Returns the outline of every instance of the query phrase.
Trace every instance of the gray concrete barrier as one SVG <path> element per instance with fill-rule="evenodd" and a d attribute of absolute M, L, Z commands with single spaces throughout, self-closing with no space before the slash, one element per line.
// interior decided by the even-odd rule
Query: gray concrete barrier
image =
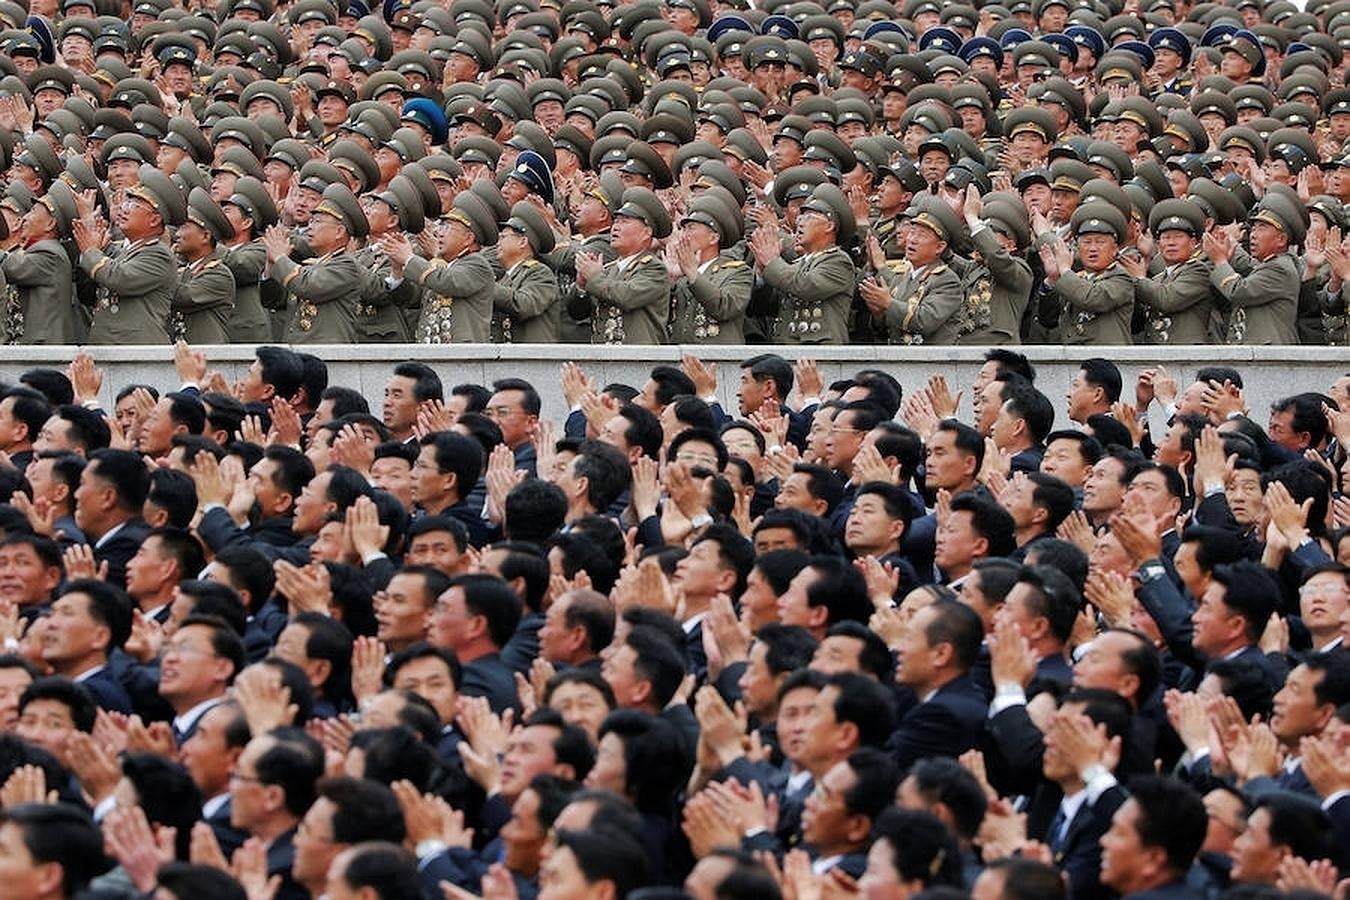
<path fill-rule="evenodd" d="M 728 411 L 734 410 L 739 361 L 752 354 L 773 350 L 790 359 L 813 354 L 827 383 L 865 367 L 879 367 L 895 375 L 908 391 L 940 372 L 956 390 L 970 383 L 982 362 L 982 349 L 971 347 L 918 347 L 860 346 L 804 348 L 800 347 L 535 345 L 315 345 L 305 348 L 328 362 L 331 384 L 355 387 L 369 398 L 376 413 L 393 364 L 410 358 L 433 365 L 448 388 L 460 382 L 488 383 L 502 377 L 524 377 L 537 386 L 543 399 L 543 415 L 560 419 L 566 412 L 557 368 L 564 361 L 577 361 L 598 383 L 623 382 L 640 387 L 653 364 L 678 361 L 682 351 L 693 352 L 718 366 L 720 396 Z M 1038 367 L 1037 385 L 1055 402 L 1058 424 L 1064 424 L 1063 397 L 1080 359 L 1097 354 L 1119 364 L 1126 381 L 1125 397 L 1133 400 L 1132 382 L 1139 369 L 1164 364 L 1183 386 L 1203 364 L 1235 365 L 1243 374 L 1252 415 L 1264 425 L 1271 401 L 1304 390 L 1326 391 L 1336 378 L 1350 371 L 1350 348 L 1314 346 L 1301 347 L 1195 346 L 1171 347 L 1097 347 L 1029 346 L 1020 348 Z M 170 346 L 88 347 L 107 374 L 102 399 L 110 405 L 116 388 L 134 382 L 151 384 L 162 390 L 178 389 Z M 24 370 L 42 365 L 64 369 L 77 351 L 74 347 L 8 346 L 0 355 L 0 378 L 12 384 Z M 253 358 L 253 347 L 244 345 L 204 346 L 210 365 L 232 381 L 242 376 Z M 969 391 L 962 401 L 962 414 L 970 412 Z"/>

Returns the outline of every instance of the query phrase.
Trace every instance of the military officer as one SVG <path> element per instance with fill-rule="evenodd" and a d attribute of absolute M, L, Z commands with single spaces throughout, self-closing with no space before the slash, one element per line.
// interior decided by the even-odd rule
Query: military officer
<path fill-rule="evenodd" d="M 235 304 L 226 328 L 229 342 L 246 344 L 263 343 L 272 340 L 272 327 L 269 316 L 261 301 L 261 293 L 264 283 L 269 291 L 277 291 L 279 287 L 273 280 L 263 281 L 262 276 L 267 260 L 265 247 L 261 239 L 263 232 L 277 221 L 277 212 L 274 202 L 260 181 L 252 176 L 243 176 L 236 181 L 233 194 L 222 203 L 222 209 L 232 225 L 232 233 L 223 243 L 221 258 L 224 266 L 230 270 L 235 282 Z M 283 308 L 285 299 L 278 298 Z"/>
<path fill-rule="evenodd" d="M 674 343 L 743 344 L 745 315 L 753 285 L 753 273 L 748 265 L 728 251 L 742 238 L 743 224 L 739 210 L 730 194 L 721 189 L 710 189 L 692 201 L 687 214 L 681 220 L 679 238 L 667 245 L 665 253 L 666 266 L 674 282 L 671 338 Z"/>
<path fill-rule="evenodd" d="M 974 184 L 967 187 L 962 208 L 976 255 L 976 261 L 966 279 L 966 301 L 960 313 L 968 319 L 959 330 L 958 343 L 972 345 L 1018 343 L 1023 321 L 1035 278 L 1023 254 L 1031 236 L 1024 206 L 1011 200 L 985 202 Z"/>
<path fill-rule="evenodd" d="M 1127 221 L 1119 209 L 1105 201 L 1088 201 L 1077 208 L 1070 220 L 1071 233 L 1077 238 L 1077 254 L 1082 264 L 1082 272 L 1072 271 L 1073 253 L 1061 237 L 1041 248 L 1040 254 L 1046 270 L 1046 284 L 1052 288 L 1061 304 L 1060 328 L 1062 341 L 1068 344 L 1128 345 L 1132 343 L 1131 330 L 1134 302 L 1134 278 L 1115 260 L 1118 250 L 1125 237 Z"/>
<path fill-rule="evenodd" d="M 652 191 L 644 187 L 628 187 L 623 192 L 621 206 L 615 214 L 611 234 L 611 243 L 618 258 L 605 264 L 597 254 L 578 254 L 576 260 L 577 284 L 597 301 L 592 320 L 593 343 L 659 344 L 667 341 L 667 323 L 670 288 L 664 263 L 652 248 L 652 240 L 665 238 L 671 233 L 672 224 L 663 204 Z"/>
<path fill-rule="evenodd" d="M 942 260 L 954 236 L 953 222 L 946 221 L 947 216 L 941 216 L 933 203 L 923 203 L 911 218 L 911 227 L 906 231 L 905 252 L 909 269 L 901 274 L 883 266 L 878 273 L 880 279 L 864 281 L 860 287 L 861 296 L 874 318 L 884 323 L 889 342 L 896 344 L 953 344 L 959 334 L 957 314 L 964 296 L 960 275 Z"/>
<path fill-rule="evenodd" d="M 391 264 L 391 278 L 405 279 L 424 289 L 421 311 L 414 339 L 421 343 L 486 342 L 489 338 L 495 280 L 491 265 L 481 249 L 496 243 L 498 235 L 496 219 L 484 201 L 472 191 L 462 191 L 442 221 L 441 244 L 438 257 L 429 260 L 414 254 L 412 246 L 404 235 L 386 233 L 380 241 Z"/>
<path fill-rule="evenodd" d="M 833 185 L 819 184 L 805 202 L 796 220 L 795 243 L 802 256 L 794 263 L 784 261 L 777 229 L 765 225 L 757 228 L 751 241 L 751 249 L 764 281 L 784 295 L 777 340 L 787 343 L 842 344 L 848 341 L 848 317 L 855 287 L 856 273 L 851 259 L 839 244 L 851 242 L 856 229 L 854 216 L 843 193 Z"/>
<path fill-rule="evenodd" d="M 291 343 L 352 343 L 356 340 L 355 317 L 361 286 L 361 272 L 354 255 L 346 250 L 351 238 L 364 238 L 368 233 L 368 223 L 356 198 L 345 184 L 333 183 L 326 188 L 319 203 L 312 212 L 305 234 L 308 248 L 318 256 L 301 265 L 291 259 L 292 244 L 286 229 L 275 225 L 266 231 L 264 238 L 271 278 L 279 283 L 294 300 L 295 306 L 286 331 L 286 340 Z"/>
<path fill-rule="evenodd" d="M 233 274 L 223 262 L 219 244 L 232 238 L 235 231 L 226 214 L 202 187 L 193 187 L 187 199 L 187 221 L 176 231 L 174 248 L 185 264 L 179 269 L 177 289 L 172 300 L 172 339 L 181 339 L 192 345 L 228 343 L 227 325 L 235 302 L 235 284 Z"/>
<path fill-rule="evenodd" d="M 497 283 L 494 294 L 493 340 L 518 343 L 557 343 L 561 329 L 561 307 L 556 276 L 539 258 L 552 250 L 555 242 L 552 231 L 540 209 L 528 200 L 520 200 L 513 205 L 510 217 L 503 226 L 497 245 L 498 257 L 505 271 Z"/>
<path fill-rule="evenodd" d="M 362 205 L 370 225 L 370 240 L 355 253 L 363 272 L 363 286 L 357 318 L 358 336 L 363 343 L 390 342 L 407 343 L 412 337 L 403 312 L 404 307 L 415 307 L 422 296 L 416 285 L 404 279 L 391 287 L 390 281 L 391 265 L 379 240 L 385 234 L 395 232 L 411 235 L 420 234 L 425 227 L 425 213 L 420 195 L 414 185 L 406 176 L 397 175 L 390 182 L 387 190 L 363 198 Z"/>
<path fill-rule="evenodd" d="M 558 277 L 560 297 L 565 315 L 562 325 L 564 338 L 571 342 L 590 342 L 593 299 L 576 285 L 575 259 L 579 253 L 598 255 L 604 264 L 617 258 L 609 239 L 613 218 L 621 204 L 624 187 L 618 173 L 610 172 L 601 175 L 597 185 L 584 195 L 571 222 L 577 233 L 557 243 L 547 261 Z"/>
<path fill-rule="evenodd" d="M 1233 267 L 1234 243 L 1225 233 L 1217 231 L 1205 233 L 1202 240 L 1204 253 L 1213 264 L 1211 283 L 1232 307 L 1226 342 L 1236 344 L 1297 344 L 1298 338 L 1295 325 L 1301 278 L 1300 267 L 1290 249 L 1302 243 L 1305 233 L 1302 218 L 1287 197 L 1270 192 L 1260 203 L 1250 222 L 1250 251 L 1254 264 L 1245 277 Z"/>
<path fill-rule="evenodd" d="M 14 342 L 25 344 L 74 344 L 83 340 L 72 280 L 72 265 L 69 255 L 61 241 L 69 238 L 76 215 L 75 199 L 70 187 L 63 181 L 55 181 L 44 196 L 38 199 L 23 217 L 19 237 L 22 247 L 0 254 L 0 271 L 17 294 L 17 320 L 12 321 Z"/>
<path fill-rule="evenodd" d="M 916 193 L 926 189 L 927 183 L 912 163 L 904 159 L 899 159 L 880 170 L 876 194 L 877 215 L 871 226 L 871 230 L 880 244 L 888 264 L 904 260 L 904 243 L 899 239 L 902 216 Z"/>
<path fill-rule="evenodd" d="M 96 303 L 88 340 L 94 344 L 165 344 L 169 339 L 167 328 L 172 295 L 177 285 L 175 257 L 163 239 L 166 227 L 183 225 L 187 208 L 180 191 L 158 170 L 146 163 L 139 171 L 140 182 L 127 188 L 115 215 L 115 223 L 125 240 L 110 248 L 107 226 L 89 215 L 76 220 L 72 231 L 80 254 L 80 265 L 96 285 Z"/>
<path fill-rule="evenodd" d="M 1191 200 L 1167 199 L 1156 204 L 1150 212 L 1148 223 L 1166 268 L 1151 277 L 1146 274 L 1147 261 L 1124 256 L 1120 262 L 1136 280 L 1135 295 L 1144 315 L 1144 340 L 1151 344 L 1200 344 L 1209 342 L 1209 322 L 1213 311 L 1214 290 L 1210 278 L 1212 266 L 1200 249 L 1205 223 L 1205 212 Z"/>

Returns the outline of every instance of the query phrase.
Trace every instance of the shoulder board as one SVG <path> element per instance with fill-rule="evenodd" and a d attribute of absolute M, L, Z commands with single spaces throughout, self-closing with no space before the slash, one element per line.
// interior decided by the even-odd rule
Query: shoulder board
<path fill-rule="evenodd" d="M 941 264 L 932 270 L 931 274 L 936 275 L 948 270 L 948 266 L 945 264 Z"/>
<path fill-rule="evenodd" d="M 724 268 L 731 268 L 744 267 L 745 263 L 740 260 L 728 260 L 720 265 Z"/>
<path fill-rule="evenodd" d="M 203 266 L 203 270 L 207 269 L 221 265 L 221 259 L 213 259 L 207 263 Z"/>
<path fill-rule="evenodd" d="M 527 269 L 535 267 L 541 264 L 534 258 L 523 261 L 522 267 Z"/>
<path fill-rule="evenodd" d="M 638 261 L 639 263 L 644 264 L 649 262 L 653 260 L 654 256 L 650 254 L 641 257 Z"/>

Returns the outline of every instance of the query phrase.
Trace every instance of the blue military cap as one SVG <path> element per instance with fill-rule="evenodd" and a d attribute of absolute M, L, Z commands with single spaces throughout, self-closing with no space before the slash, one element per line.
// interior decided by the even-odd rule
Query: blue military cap
<path fill-rule="evenodd" d="M 1191 59 L 1192 51 L 1191 45 L 1185 34 L 1178 29 L 1170 27 L 1164 27 L 1156 30 L 1149 36 L 1148 43 L 1154 50 L 1165 49 L 1178 53 L 1181 57 L 1183 66 L 1188 65 Z"/>
<path fill-rule="evenodd" d="M 362 0 L 346 0 L 344 15 L 350 17 L 358 19 L 362 18 L 370 14 L 370 9 L 367 3 Z"/>
<path fill-rule="evenodd" d="M 799 31 L 796 21 L 784 15 L 771 15 L 766 17 L 761 25 L 759 33 L 763 35 L 775 35 L 786 40 L 799 38 Z"/>
<path fill-rule="evenodd" d="M 513 167 L 508 176 L 522 182 L 531 191 L 539 195 L 546 204 L 552 204 L 554 196 L 553 178 L 548 164 L 540 154 L 530 150 L 525 150 L 520 152 Z"/>
<path fill-rule="evenodd" d="M 1234 32 L 1229 39 L 1220 45 L 1222 50 L 1236 52 L 1252 65 L 1252 76 L 1260 76 L 1264 74 L 1266 66 L 1264 47 L 1259 37 L 1251 31 L 1246 29 L 1241 29 Z"/>
<path fill-rule="evenodd" d="M 1073 40 L 1079 47 L 1088 49 L 1093 55 L 1094 59 L 1100 59 L 1106 52 L 1106 42 L 1104 37 L 1097 29 L 1087 25 L 1075 24 L 1065 28 L 1065 34 Z"/>
<path fill-rule="evenodd" d="M 383 0 L 381 13 L 386 22 L 391 22 L 396 14 L 402 9 L 406 8 L 410 5 L 404 0 Z"/>
<path fill-rule="evenodd" d="M 1208 28 L 1203 34 L 1200 41 L 1200 46 L 1218 46 L 1226 42 L 1240 30 L 1238 25 L 1228 22 L 1222 22 Z"/>
<path fill-rule="evenodd" d="M 1003 64 L 1003 49 L 995 39 L 985 36 L 978 36 L 967 40 L 959 49 L 957 56 L 968 63 L 979 57 L 986 57 L 993 60 L 996 68 L 1001 68 Z"/>
<path fill-rule="evenodd" d="M 958 33 L 953 29 L 943 26 L 937 26 L 927 30 L 919 37 L 918 46 L 920 51 L 932 49 L 955 55 L 963 43 Z"/>
<path fill-rule="evenodd" d="M 707 29 L 706 37 L 709 42 L 716 44 L 718 37 L 730 30 L 743 31 L 753 34 L 757 32 L 754 26 L 746 19 L 738 15 L 721 15 Z"/>
<path fill-rule="evenodd" d="M 1016 45 L 1033 39 L 1032 34 L 1023 28 L 1018 28 L 1014 27 L 1006 30 L 1002 35 L 999 40 L 1001 48 L 1006 51 L 1016 46 Z"/>
<path fill-rule="evenodd" d="M 39 59 L 46 64 L 54 64 L 56 59 L 55 48 L 55 38 L 50 24 L 45 17 L 37 15 L 30 15 L 27 19 L 25 24 L 26 30 L 30 32 L 37 41 L 40 47 Z"/>
<path fill-rule="evenodd" d="M 443 144 L 448 136 L 448 124 L 444 110 L 432 100 L 424 97 L 416 97 L 406 102 L 401 110 L 400 119 L 415 122 L 427 130 L 431 138 L 431 144 Z"/>
<path fill-rule="evenodd" d="M 882 33 L 892 33 L 903 36 L 907 48 L 911 40 L 911 34 L 897 22 L 890 20 L 882 20 L 871 23 L 866 29 L 863 35 L 863 41 L 871 40 L 875 36 Z"/>
<path fill-rule="evenodd" d="M 1055 48 L 1059 53 L 1061 58 L 1066 58 L 1076 64 L 1079 53 L 1079 47 L 1069 35 L 1060 33 L 1051 33 L 1042 36 L 1041 40 Z"/>
<path fill-rule="evenodd" d="M 1152 47 L 1142 41 L 1136 40 L 1126 40 L 1113 45 L 1112 49 L 1131 53 L 1139 59 L 1142 67 L 1147 70 L 1153 66 L 1155 61 L 1155 55 Z"/>

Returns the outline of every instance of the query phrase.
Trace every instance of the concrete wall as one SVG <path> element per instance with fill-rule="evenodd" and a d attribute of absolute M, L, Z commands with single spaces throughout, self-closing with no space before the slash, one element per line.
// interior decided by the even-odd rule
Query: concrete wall
<path fill-rule="evenodd" d="M 558 373 L 562 361 L 576 361 L 600 384 L 618 381 L 640 386 L 653 364 L 678 362 L 681 351 L 693 352 L 718 365 L 720 394 L 727 409 L 734 409 L 739 360 L 771 348 L 710 346 L 468 345 L 412 345 L 337 345 L 305 348 L 324 359 L 330 367 L 330 382 L 362 390 L 376 410 L 392 365 L 409 358 L 435 366 L 447 387 L 464 382 L 488 383 L 503 376 L 524 377 L 537 386 L 543 398 L 545 416 L 560 418 L 565 412 Z M 1132 399 L 1133 378 L 1140 369 L 1163 363 L 1183 386 L 1201 364 L 1236 365 L 1244 376 L 1248 401 L 1254 417 L 1263 423 L 1272 400 L 1304 390 L 1326 391 L 1337 377 L 1350 371 L 1350 347 L 1229 347 L 1223 346 L 1086 348 L 1054 346 L 1020 347 L 1038 366 L 1038 386 L 1053 399 L 1063 424 L 1063 395 L 1081 359 L 1093 354 L 1108 357 L 1120 366 L 1127 382 L 1125 397 Z M 964 347 L 927 347 L 849 346 L 813 348 L 826 384 L 863 367 L 880 367 L 894 374 L 908 390 L 923 384 L 932 373 L 944 374 L 954 390 L 969 384 L 982 362 L 982 350 Z M 104 400 L 109 404 L 117 388 L 132 382 L 148 383 L 165 390 L 177 389 L 170 347 L 87 347 L 106 372 Z M 7 347 L 0 354 L 0 379 L 13 383 L 24 370 L 38 366 L 65 368 L 76 352 L 76 347 Z M 204 348 L 211 366 L 231 380 L 239 378 L 253 359 L 253 348 L 242 344 Z M 777 348 L 788 360 L 807 354 L 792 346 Z M 962 402 L 962 414 L 969 413 L 969 392 Z"/>

